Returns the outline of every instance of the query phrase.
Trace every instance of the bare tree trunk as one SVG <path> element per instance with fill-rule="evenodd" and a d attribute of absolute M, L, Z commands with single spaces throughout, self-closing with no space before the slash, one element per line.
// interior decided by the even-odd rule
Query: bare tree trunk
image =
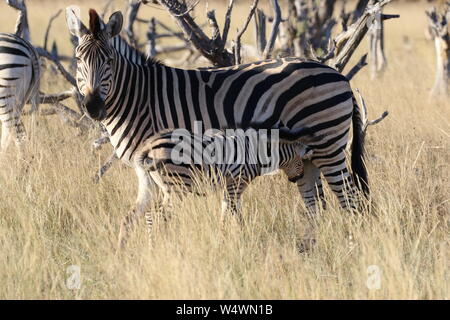
<path fill-rule="evenodd" d="M 306 0 L 291 0 L 291 6 L 289 9 L 293 14 L 290 31 L 293 46 L 294 50 L 294 55 L 298 57 L 308 57 L 308 41 L 307 34 L 308 22 L 308 18 L 309 8 Z"/>
<path fill-rule="evenodd" d="M 354 11 L 351 17 L 351 23 L 355 23 L 363 14 L 366 8 L 369 3 L 369 0 L 358 0 L 358 2 Z"/>
<path fill-rule="evenodd" d="M 147 38 L 148 39 L 147 46 L 147 55 L 150 59 L 155 57 L 157 53 L 156 48 L 156 22 L 155 18 L 153 18 L 149 21 L 148 25 Z"/>
<path fill-rule="evenodd" d="M 25 0 L 6 0 L 7 4 L 13 8 L 19 11 L 18 18 L 16 23 L 15 32 L 16 35 L 19 36 L 28 41 L 30 41 L 30 34 L 27 15 L 27 8 L 25 2 Z"/>
<path fill-rule="evenodd" d="M 387 63 L 384 51 L 384 23 L 382 17 L 382 8 L 373 16 L 373 20 L 374 21 L 370 22 L 369 32 L 369 61 L 371 76 L 372 79 L 376 79 L 377 75 L 383 72 L 387 65 Z"/>
<path fill-rule="evenodd" d="M 272 10 L 273 8 L 274 13 L 274 17 L 272 25 L 272 28 L 270 36 L 263 53 L 263 59 L 267 59 L 271 57 L 272 52 L 274 48 L 275 42 L 276 39 L 279 31 L 279 27 L 281 20 L 281 11 L 280 6 L 278 2 L 278 0 L 271 0 Z"/>
<path fill-rule="evenodd" d="M 266 16 L 262 10 L 258 9 L 257 9 L 254 17 L 255 25 L 255 41 L 257 50 L 259 55 L 262 56 L 265 47 L 267 42 L 266 33 Z"/>
<path fill-rule="evenodd" d="M 137 16 L 141 3 L 140 1 L 130 0 L 129 0 L 126 14 L 127 16 L 127 24 L 125 29 L 124 30 L 128 41 L 131 45 L 136 47 L 137 43 L 137 40 L 135 36 L 134 31 L 133 25 L 136 20 Z"/>

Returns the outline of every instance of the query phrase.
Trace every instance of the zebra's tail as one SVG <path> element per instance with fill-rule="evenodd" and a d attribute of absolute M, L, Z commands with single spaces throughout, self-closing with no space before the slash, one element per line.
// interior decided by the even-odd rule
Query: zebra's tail
<path fill-rule="evenodd" d="M 359 107 L 357 103 L 355 98 L 353 96 L 353 116 L 352 114 L 353 134 L 351 163 L 353 179 L 356 185 L 363 193 L 367 198 L 369 195 L 369 190 L 367 170 L 364 161 L 364 139 L 363 124 L 362 115 Z"/>

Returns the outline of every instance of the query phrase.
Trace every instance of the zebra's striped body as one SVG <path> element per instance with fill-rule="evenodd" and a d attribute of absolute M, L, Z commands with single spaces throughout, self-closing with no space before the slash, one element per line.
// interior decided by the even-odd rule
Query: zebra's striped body
<path fill-rule="evenodd" d="M 280 131 L 285 135 L 289 134 L 289 140 L 284 137 L 259 136 L 254 129 L 241 130 L 229 134 L 224 130 L 213 133 L 206 133 L 202 135 L 197 135 L 185 130 L 176 129 L 172 130 L 168 129 L 156 134 L 147 140 L 137 152 L 134 158 L 134 165 L 149 172 L 153 179 L 164 194 L 165 199 L 169 199 L 172 192 L 179 192 L 183 193 L 192 192 L 201 193 L 204 189 L 205 178 L 208 186 L 217 187 L 225 187 L 224 210 L 229 209 L 235 213 L 238 209 L 241 195 L 250 182 L 265 173 L 268 158 L 262 159 L 261 145 L 267 146 L 263 155 L 270 155 L 276 163 L 276 169 L 282 169 L 288 173 L 289 180 L 294 181 L 303 173 L 302 159 L 306 159 L 311 152 L 310 148 L 303 143 L 310 130 L 306 129 L 298 130 L 295 135 Z M 183 149 L 185 158 L 177 158 L 177 152 Z"/>
<path fill-rule="evenodd" d="M 362 127 L 360 112 L 347 79 L 334 69 L 320 63 L 296 58 L 275 59 L 213 70 L 184 70 L 169 67 L 151 60 L 145 65 L 132 64 L 116 50 L 108 44 L 109 40 L 120 32 L 123 18 L 120 12 L 114 13 L 105 27 L 101 28 L 97 13 L 91 9 L 89 31 L 80 21 L 79 28 L 70 31 L 80 38 L 76 52 L 78 60 L 77 79 L 79 89 L 85 97 L 84 101 L 86 112 L 90 117 L 103 123 L 111 137 L 111 141 L 119 158 L 132 165 L 137 151 L 151 136 L 165 129 L 182 128 L 192 131 L 196 121 L 202 121 L 204 131 L 211 128 L 236 127 L 246 128 L 252 123 L 258 123 L 267 128 L 275 127 L 281 122 L 289 129 L 310 128 L 315 135 L 325 137 L 319 141 L 305 141 L 313 150 L 312 159 L 304 162 L 304 174 L 298 177 L 297 185 L 308 209 L 313 212 L 318 197 L 323 197 L 321 172 L 344 208 L 355 208 L 356 187 L 345 161 L 345 149 L 349 136 L 350 126 L 353 125 L 352 162 L 353 174 L 363 180 L 358 186 L 368 192 L 366 173 L 362 158 L 363 154 Z M 136 168 L 140 184 L 134 217 L 143 214 L 149 199 L 155 190 L 155 184 L 142 168 Z"/>
<path fill-rule="evenodd" d="M 39 56 L 33 46 L 27 41 L 13 34 L 0 33 L 0 119 L 2 126 L 1 151 L 4 152 L 10 143 L 12 136 L 18 146 L 26 136 L 23 124 L 20 117 L 24 104 L 30 101 L 32 104 L 32 110 L 36 110 L 38 106 L 38 92 L 40 76 Z"/>

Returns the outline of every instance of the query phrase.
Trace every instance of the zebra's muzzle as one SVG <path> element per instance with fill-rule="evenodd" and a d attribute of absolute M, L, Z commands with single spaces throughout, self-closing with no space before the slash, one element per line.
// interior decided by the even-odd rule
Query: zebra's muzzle
<path fill-rule="evenodd" d="M 94 120 L 101 121 L 105 119 L 106 117 L 106 112 L 105 103 L 103 99 L 97 94 L 90 94 L 86 95 L 83 101 L 83 106 L 84 104 L 86 114 Z"/>

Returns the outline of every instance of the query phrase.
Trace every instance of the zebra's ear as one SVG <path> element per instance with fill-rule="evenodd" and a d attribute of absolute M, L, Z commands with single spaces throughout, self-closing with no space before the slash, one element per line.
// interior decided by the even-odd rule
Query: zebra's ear
<path fill-rule="evenodd" d="M 71 34 L 79 38 L 88 33 L 88 30 L 85 25 L 81 22 L 80 15 L 80 8 L 77 6 L 74 5 L 67 7 L 65 11 L 66 21 L 68 27 Z"/>
<path fill-rule="evenodd" d="M 106 25 L 106 32 L 109 37 L 112 38 L 116 36 L 121 32 L 123 23 L 123 17 L 121 12 L 117 11 L 112 14 L 109 19 L 108 23 Z"/>

